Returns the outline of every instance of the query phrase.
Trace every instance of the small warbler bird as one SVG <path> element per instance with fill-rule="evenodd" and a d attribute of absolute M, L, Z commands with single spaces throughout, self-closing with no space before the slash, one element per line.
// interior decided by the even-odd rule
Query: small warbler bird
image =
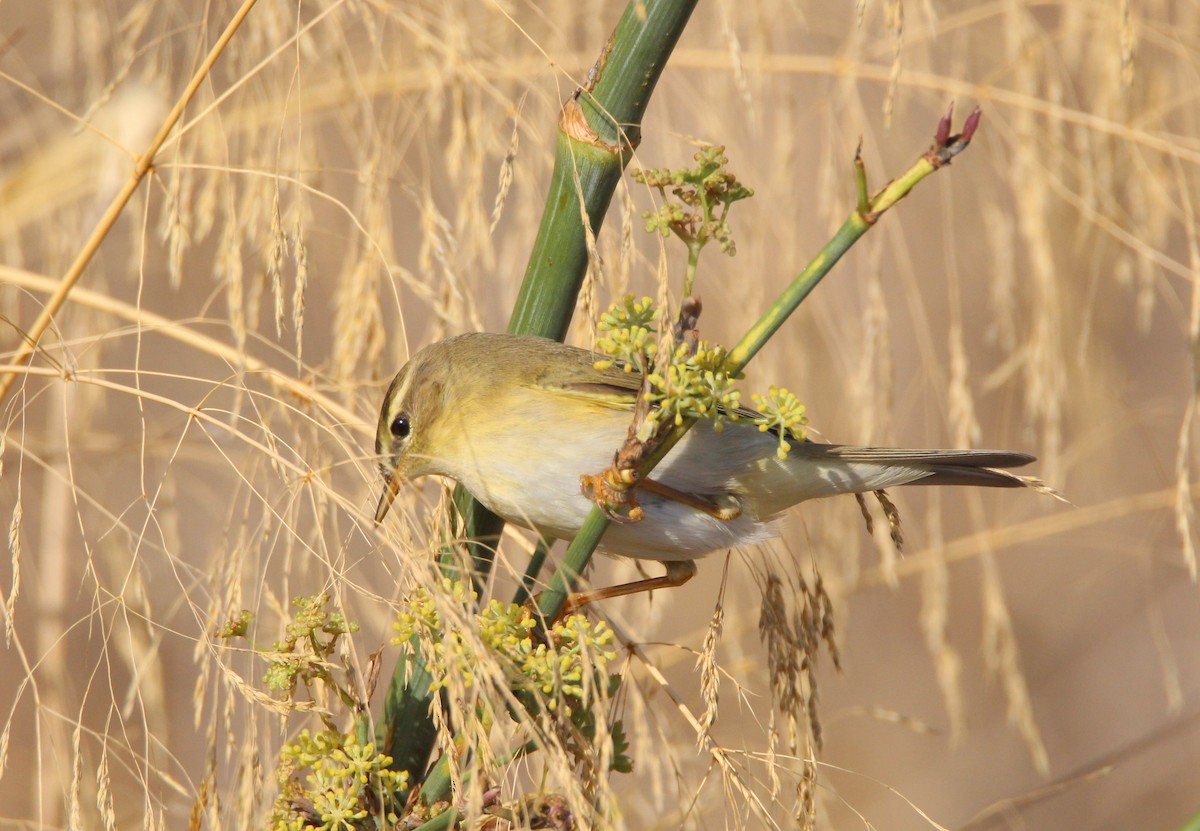
<path fill-rule="evenodd" d="M 385 394 L 377 429 L 376 450 L 387 482 L 374 519 L 381 523 L 403 480 L 433 474 L 452 478 L 504 520 L 554 538 L 572 539 L 594 504 L 581 490 L 581 475 L 598 473 L 610 465 L 630 426 L 641 375 L 618 367 L 597 370 L 595 353 L 539 337 L 476 333 L 449 338 L 422 349 L 399 372 Z M 786 460 L 778 458 L 779 437 L 748 423 L 725 423 L 721 432 L 703 420 L 695 425 L 636 489 L 644 517 L 636 522 L 611 524 L 600 541 L 600 551 L 665 563 L 668 575 L 605 590 L 578 603 L 686 582 L 695 572 L 694 560 L 712 552 L 777 536 L 774 519 L 788 507 L 808 499 L 915 484 L 1023 487 L 1032 481 L 1001 470 L 1030 463 L 1035 458 L 1025 453 L 987 450 L 902 450 L 794 441 Z"/>

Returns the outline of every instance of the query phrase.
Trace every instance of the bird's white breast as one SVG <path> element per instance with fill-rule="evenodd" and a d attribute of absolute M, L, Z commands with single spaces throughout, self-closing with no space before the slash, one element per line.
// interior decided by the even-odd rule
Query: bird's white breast
<path fill-rule="evenodd" d="M 840 459 L 835 455 L 811 452 L 817 446 L 797 444 L 786 461 L 777 458 L 778 438 L 747 424 L 727 424 L 719 433 L 710 422 L 696 424 L 651 475 L 653 479 L 683 493 L 710 499 L 734 500 L 743 508 L 740 517 L 722 521 L 700 510 L 639 489 L 634 493 L 646 516 L 637 523 L 611 523 L 600 546 L 609 553 L 663 561 L 696 559 L 708 553 L 775 537 L 773 517 L 799 501 L 843 493 L 862 492 L 908 483 L 929 475 L 929 469 L 897 463 Z M 464 435 L 440 472 L 456 479 L 485 504 L 508 521 L 560 538 L 573 538 L 593 505 L 581 492 L 580 476 L 600 473 L 610 465 L 627 432 L 632 413 L 578 396 L 560 395 L 537 389 L 516 388 L 492 409 L 485 427 Z"/>
<path fill-rule="evenodd" d="M 580 477 L 605 470 L 625 438 L 631 416 L 627 410 L 549 396 L 541 390 L 518 391 L 493 413 L 485 430 L 473 430 L 470 438 L 463 436 L 458 450 L 440 472 L 455 478 L 487 506 L 508 521 L 560 538 L 570 539 L 582 525 L 593 504 L 581 491 Z M 693 559 L 724 548 L 763 540 L 773 535 L 769 525 L 748 512 L 733 521 L 723 521 L 676 502 L 638 490 L 636 497 L 646 516 L 637 523 L 611 523 L 600 546 L 605 552 L 661 561 Z M 736 483 L 736 468 L 744 468 L 749 457 L 762 454 L 761 448 L 750 448 L 731 455 L 729 442 L 703 435 L 714 431 L 711 425 L 703 422 L 694 428 L 655 471 L 654 478 L 683 492 L 710 496 L 728 492 Z"/>

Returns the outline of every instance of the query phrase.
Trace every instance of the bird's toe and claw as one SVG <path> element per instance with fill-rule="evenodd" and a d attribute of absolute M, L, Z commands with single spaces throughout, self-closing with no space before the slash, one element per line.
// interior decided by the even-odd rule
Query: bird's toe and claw
<path fill-rule="evenodd" d="M 568 596 L 558 617 L 573 613 L 594 602 L 661 589 L 678 587 L 689 581 L 698 572 L 695 562 L 690 560 L 664 562 L 667 571 L 664 575 L 582 592 L 573 593 Z"/>
<path fill-rule="evenodd" d="M 702 496 L 681 491 L 653 479 L 648 478 L 641 481 L 639 486 L 646 491 L 697 510 L 721 521 L 731 521 L 737 519 L 742 513 L 741 502 L 735 497 L 728 494 L 719 494 L 713 497 Z"/>

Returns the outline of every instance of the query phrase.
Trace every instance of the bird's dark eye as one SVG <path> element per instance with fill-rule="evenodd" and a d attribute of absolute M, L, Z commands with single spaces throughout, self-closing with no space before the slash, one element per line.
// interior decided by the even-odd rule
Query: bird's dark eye
<path fill-rule="evenodd" d="M 391 423 L 390 430 L 393 436 L 400 439 L 407 438 L 410 434 L 411 430 L 411 426 L 409 418 L 405 413 L 397 416 Z"/>

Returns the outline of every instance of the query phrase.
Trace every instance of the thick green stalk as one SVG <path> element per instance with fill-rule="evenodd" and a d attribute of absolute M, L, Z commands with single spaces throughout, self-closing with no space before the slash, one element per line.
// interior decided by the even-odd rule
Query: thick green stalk
<path fill-rule="evenodd" d="M 470 560 L 468 577 L 472 580 L 475 590 L 482 595 L 504 524 L 503 520 L 474 500 L 470 493 L 460 485 L 455 488 L 452 498 L 453 506 L 461 521 L 459 528 L 461 539 L 466 539 L 465 543 Z M 451 543 L 438 559 L 443 574 L 453 580 L 460 580 L 464 578 L 460 567 L 462 562 Z"/>
<path fill-rule="evenodd" d="M 392 769 L 409 772 L 410 781 L 416 781 L 428 763 L 429 754 L 436 739 L 436 730 L 428 712 L 434 694 L 431 690 L 432 678 L 418 652 L 418 645 L 414 643 L 412 655 L 400 654 L 385 697 L 382 718 L 383 729 L 381 743 L 386 753 L 393 758 Z"/>
<path fill-rule="evenodd" d="M 543 217 L 507 331 L 514 334 L 534 334 L 561 340 L 565 337 L 588 265 L 589 239 L 595 240 L 623 169 L 640 137 L 640 124 L 658 78 L 696 4 L 696 0 L 631 0 L 583 88 L 563 106 L 555 164 Z M 395 768 L 408 770 L 414 781 L 420 778 L 433 746 L 428 674 L 420 660 L 414 656 L 407 684 L 404 661 L 397 665 L 385 703 L 384 730 L 390 731 L 389 754 L 396 758 Z M 472 542 L 470 552 L 478 585 L 491 569 L 494 546 L 503 528 L 503 521 L 459 489 L 455 499 Z"/>
<path fill-rule="evenodd" d="M 461 817 L 457 809 L 451 807 L 436 817 L 426 822 L 414 829 L 414 831 L 444 831 L 453 827 L 454 823 Z"/>
<path fill-rule="evenodd" d="M 597 235 L 623 169 L 640 138 L 640 126 L 655 85 L 694 8 L 697 0 L 631 0 L 582 90 L 563 105 L 554 169 L 541 224 L 507 332 L 564 340 L 588 264 L 588 238 Z"/>
<path fill-rule="evenodd" d="M 1200 814 L 1196 814 L 1186 821 L 1183 825 L 1178 828 L 1178 831 L 1200 831 Z"/>
<path fill-rule="evenodd" d="M 910 192 L 917 183 L 944 165 L 967 146 L 979 120 L 978 109 L 968 119 L 962 136 L 949 136 L 949 113 L 941 122 L 934 146 L 903 174 L 890 182 L 873 198 L 864 199 L 867 192 L 865 172 L 860 157 L 856 157 L 856 182 L 859 198 L 856 208 L 830 240 L 740 340 L 727 356 L 727 366 L 731 374 L 739 373 L 832 268 L 846 251 L 871 228 L 882 214 Z M 562 565 L 555 574 L 548 589 L 539 597 L 539 610 L 546 620 L 554 619 L 588 563 L 609 521 L 598 507 L 593 508 L 568 549 Z M 639 478 L 645 477 L 695 423 L 694 418 L 676 427 L 639 467 Z"/>
<path fill-rule="evenodd" d="M 534 594 L 534 589 L 539 574 L 548 554 L 549 549 L 553 543 L 553 538 L 540 537 L 533 553 L 530 558 L 520 584 L 512 600 L 513 604 L 525 604 Z"/>

